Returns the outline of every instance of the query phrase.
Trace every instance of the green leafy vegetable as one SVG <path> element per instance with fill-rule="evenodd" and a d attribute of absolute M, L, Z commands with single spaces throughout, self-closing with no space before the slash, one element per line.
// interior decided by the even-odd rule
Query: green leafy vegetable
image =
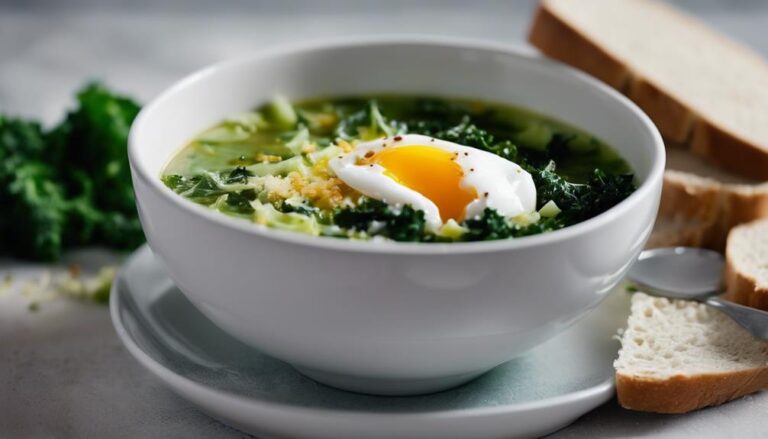
<path fill-rule="evenodd" d="M 504 140 L 496 143 L 494 135 L 471 122 L 471 117 L 465 114 L 457 124 L 450 126 L 446 126 L 444 122 L 432 123 L 412 123 L 409 127 L 412 133 L 417 133 L 427 135 L 456 143 L 473 147 L 491 152 L 513 162 L 517 159 L 518 151 L 516 145 L 509 140 Z"/>
<path fill-rule="evenodd" d="M 505 218 L 496 211 L 486 207 L 481 218 L 469 219 L 465 221 L 465 225 L 469 230 L 464 236 L 465 240 L 476 241 L 503 239 L 513 236 L 514 229 Z"/>
<path fill-rule="evenodd" d="M 282 95 L 278 95 L 271 100 L 267 105 L 265 109 L 270 122 L 281 128 L 291 128 L 295 126 L 298 120 L 298 117 L 292 105 L 288 99 Z"/>
<path fill-rule="evenodd" d="M 481 149 L 486 150 L 491 147 L 494 141 L 494 137 L 488 132 L 478 127 L 473 123 L 471 123 L 469 116 L 465 116 L 459 124 L 448 129 L 434 134 L 435 137 L 468 146 L 472 146 Z"/>
<path fill-rule="evenodd" d="M 0 220 L 0 252 L 14 256 L 42 260 L 56 260 L 66 248 L 85 245 L 104 245 L 120 249 L 133 249 L 145 240 L 137 216 L 126 151 L 128 130 L 140 107 L 129 99 L 115 95 L 96 82 L 85 87 L 77 96 L 77 107 L 67 115 L 62 123 L 47 133 L 35 122 L 0 116 L 0 203 L 6 209 Z"/>
<path fill-rule="evenodd" d="M 389 120 L 383 116 L 376 101 L 371 99 L 365 108 L 352 113 L 340 121 L 336 130 L 336 135 L 342 139 L 349 140 L 360 138 L 371 139 L 384 136 L 391 136 L 405 133 L 407 129 L 406 125 L 393 119 Z"/>
<path fill-rule="evenodd" d="M 251 202 L 257 198 L 257 195 L 255 191 L 251 189 L 247 189 L 239 192 L 230 192 L 227 196 L 226 203 L 228 209 L 235 213 L 244 214 L 249 214 L 254 212 Z"/>
<path fill-rule="evenodd" d="M 242 184 L 247 182 L 248 178 L 253 175 L 247 168 L 241 166 L 234 169 L 228 174 L 226 181 L 227 184 L 241 183 Z"/>
<path fill-rule="evenodd" d="M 367 232 L 377 235 L 385 236 L 396 241 L 421 241 L 424 234 L 425 223 L 424 212 L 415 210 L 409 205 L 403 206 L 399 212 L 395 211 L 386 204 L 380 201 L 366 198 L 355 207 L 344 208 L 337 211 L 334 216 L 334 220 L 337 225 L 344 228 Z"/>
<path fill-rule="evenodd" d="M 51 134 L 52 146 L 61 158 L 60 167 L 64 168 L 70 166 L 74 169 L 80 169 L 90 176 L 95 187 L 108 189 L 94 192 L 94 202 L 103 209 L 114 210 L 126 213 L 135 211 L 135 201 L 131 183 L 129 166 L 126 155 L 127 141 L 130 126 L 141 108 L 134 101 L 113 94 L 99 84 L 90 84 L 77 94 L 78 107 L 69 113 L 64 121 Z"/>
<path fill-rule="evenodd" d="M 553 200 L 569 223 L 575 223 L 587 219 L 605 211 L 627 197 L 635 190 L 634 177 L 630 174 L 609 174 L 599 169 L 595 169 L 587 183 L 582 184 L 570 183 L 555 172 L 555 161 L 551 162 L 541 170 L 531 170 L 537 190 L 538 209 Z"/>
<path fill-rule="evenodd" d="M 47 164 L 39 161 L 29 160 L 20 163 L 2 178 L 4 189 L 0 199 L 0 203 L 4 206 L 2 235 L 6 238 L 5 247 L 10 254 L 20 257 L 47 260 L 55 260 L 60 256 L 64 242 L 64 236 L 70 212 L 63 189 L 56 179 L 55 174 Z"/>
<path fill-rule="evenodd" d="M 516 224 L 507 220 L 495 210 L 487 207 L 480 218 L 470 219 L 464 222 L 464 226 L 468 228 L 468 232 L 461 238 L 468 241 L 481 241 L 503 239 L 514 237 L 528 236 L 550 231 L 556 230 L 565 226 L 565 224 L 561 219 L 556 217 L 546 218 L 532 224 L 522 225 Z"/>
<path fill-rule="evenodd" d="M 304 205 L 293 204 L 286 202 L 281 202 L 277 208 L 280 212 L 287 213 L 297 213 L 308 216 L 317 215 L 319 214 L 318 209 Z"/>
<path fill-rule="evenodd" d="M 210 173 L 206 172 L 192 177 L 187 177 L 179 175 L 170 175 L 163 177 L 164 183 L 177 193 L 196 202 L 203 204 L 210 204 L 216 201 L 220 196 L 224 195 L 228 192 L 221 188 L 217 182 L 215 176 Z"/>
<path fill-rule="evenodd" d="M 310 136 L 309 131 L 306 126 L 300 125 L 294 136 L 285 144 L 286 148 L 291 152 L 293 156 L 300 156 L 304 147 L 308 144 L 310 140 Z"/>

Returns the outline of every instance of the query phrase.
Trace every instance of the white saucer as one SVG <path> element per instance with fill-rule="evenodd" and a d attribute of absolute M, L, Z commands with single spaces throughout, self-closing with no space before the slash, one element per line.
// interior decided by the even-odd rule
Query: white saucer
<path fill-rule="evenodd" d="M 174 391 L 214 417 L 243 431 L 262 436 L 328 438 L 392 438 L 396 437 L 459 438 L 532 437 L 546 434 L 561 428 L 611 398 L 614 391 L 612 363 L 619 344 L 612 337 L 626 321 L 628 310 L 628 293 L 616 292 L 588 317 L 569 330 L 520 358 L 505 364 L 461 387 L 431 395 L 408 397 L 379 397 L 345 392 L 319 384 L 301 375 L 285 363 L 268 357 L 228 336 L 198 312 L 174 285 L 148 247 L 144 245 L 129 259 L 113 286 L 111 300 L 111 315 L 119 337 L 134 357 Z"/>

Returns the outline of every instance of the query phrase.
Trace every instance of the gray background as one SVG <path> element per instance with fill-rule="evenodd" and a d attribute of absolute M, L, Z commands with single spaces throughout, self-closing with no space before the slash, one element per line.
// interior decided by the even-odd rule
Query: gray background
<path fill-rule="evenodd" d="M 101 79 L 112 87 L 146 101 L 180 77 L 207 64 L 277 43 L 346 35 L 419 34 L 460 36 L 515 43 L 523 40 L 533 9 L 533 1 L 314 1 L 172 1 L 18 0 L 0 3 L 0 112 L 40 118 L 49 124 L 56 122 L 71 103 L 74 91 L 88 79 Z M 65 301 L 46 303 L 36 314 L 27 310 L 28 299 L 13 291 L 0 294 L 0 437 L 186 437 L 241 437 L 240 433 L 206 417 L 166 389 L 139 366 L 120 345 L 111 326 L 107 308 Z M 613 400 L 554 436 L 563 437 L 663 436 L 668 437 L 759 437 L 768 433 L 768 394 L 757 394 L 726 405 L 683 416 L 663 416 L 623 411 Z M 768 1 L 680 0 L 673 2 L 768 56 Z M 0 276 L 13 271 L 18 285 L 25 276 L 39 275 L 39 267 L 12 261 L 0 261 Z"/>

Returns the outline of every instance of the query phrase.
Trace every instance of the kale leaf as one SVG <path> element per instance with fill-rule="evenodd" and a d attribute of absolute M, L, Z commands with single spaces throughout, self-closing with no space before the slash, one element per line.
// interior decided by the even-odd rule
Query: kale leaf
<path fill-rule="evenodd" d="M 143 243 L 145 239 L 138 216 L 134 214 L 125 214 L 115 211 L 107 211 L 102 214 L 99 222 L 98 233 L 96 234 L 92 243 L 106 245 L 118 249 L 134 249 Z"/>
<path fill-rule="evenodd" d="M 44 131 L 37 122 L 0 116 L 0 203 L 6 208 L 0 219 L 0 253 L 38 260 L 56 260 L 66 248 L 85 245 L 103 245 L 123 249 L 133 249 L 145 240 L 137 215 L 126 151 L 128 130 L 139 109 L 133 101 L 113 94 L 96 83 L 86 86 L 78 95 L 77 106 L 62 123 L 49 132 Z"/>
<path fill-rule="evenodd" d="M 189 177 L 175 174 L 167 175 L 162 178 L 164 184 L 179 194 L 196 202 L 202 204 L 209 205 L 213 203 L 221 196 L 228 193 L 228 192 L 220 187 L 212 174 L 206 172 Z"/>
<path fill-rule="evenodd" d="M 471 122 L 469 116 L 465 116 L 459 124 L 434 134 L 435 137 L 464 145 L 486 150 L 490 148 L 494 141 L 493 135 Z"/>
<path fill-rule="evenodd" d="M 120 249 L 133 249 L 145 240 L 138 218 L 127 155 L 127 144 L 130 127 L 141 107 L 131 99 L 115 94 L 99 83 L 92 83 L 85 86 L 77 95 L 77 106 L 49 136 L 51 147 L 60 160 L 55 166 L 62 171 L 69 197 L 85 197 L 92 206 L 92 214 L 81 218 L 90 220 L 95 233 L 90 238 L 73 244 L 80 245 L 98 244 Z M 84 180 L 90 189 L 82 188 Z"/>
<path fill-rule="evenodd" d="M 305 205 L 298 205 L 292 204 L 285 202 L 277 204 L 276 209 L 283 213 L 296 213 L 307 216 L 317 215 L 321 214 L 320 213 L 319 209 Z"/>
<path fill-rule="evenodd" d="M 453 125 L 446 126 L 443 121 L 430 119 L 426 122 L 422 120 L 415 122 L 409 122 L 408 127 L 409 132 L 430 136 L 460 144 L 470 146 L 490 152 L 500 156 L 508 160 L 515 161 L 518 157 L 518 151 L 516 146 L 511 141 L 507 140 L 497 142 L 493 134 L 479 127 L 471 121 L 470 116 L 464 115 L 459 122 Z"/>
<path fill-rule="evenodd" d="M 425 221 L 424 212 L 420 210 L 416 210 L 409 205 L 403 206 L 399 213 L 393 213 L 386 223 L 387 233 L 390 238 L 396 241 L 420 241 L 424 235 Z"/>
<path fill-rule="evenodd" d="M 428 98 L 420 98 L 415 101 L 412 108 L 408 111 L 404 122 L 408 129 L 408 133 L 432 136 L 437 136 L 437 133 L 446 131 L 461 123 L 465 116 L 471 112 L 470 108 L 460 103 L 445 100 Z"/>
<path fill-rule="evenodd" d="M 513 234 L 513 228 L 504 217 L 495 210 L 487 207 L 480 218 L 472 218 L 465 221 L 464 224 L 469 230 L 463 238 L 469 241 L 478 241 L 504 239 L 511 237 Z"/>
<path fill-rule="evenodd" d="M 223 207 L 229 212 L 246 215 L 255 212 L 251 204 L 258 196 L 254 189 L 246 189 L 234 191 L 221 187 L 217 179 L 224 184 L 244 184 L 252 174 L 244 167 L 238 167 L 228 172 L 223 172 L 217 176 L 206 172 L 192 176 L 185 176 L 177 174 L 170 174 L 162 177 L 163 183 L 173 191 L 200 204 L 209 205 L 213 204 L 222 196 L 227 195 Z"/>
<path fill-rule="evenodd" d="M 570 183 L 555 172 L 555 162 L 551 161 L 548 165 L 541 169 L 530 169 L 537 189 L 537 199 L 539 208 L 552 199 L 562 211 L 559 216 L 563 217 L 568 224 L 573 224 L 595 216 L 609 209 L 630 195 L 635 189 L 634 178 L 632 174 L 609 174 L 599 169 L 594 170 L 589 180 L 585 184 Z"/>
<path fill-rule="evenodd" d="M 397 241 L 418 241 L 423 240 L 425 224 L 424 212 L 407 205 L 398 211 L 391 209 L 386 203 L 376 200 L 366 198 L 354 207 L 348 207 L 337 210 L 334 215 L 335 224 L 343 228 L 369 232 L 375 235 L 381 235 Z"/>
<path fill-rule="evenodd" d="M 487 148 L 487 152 L 488 151 L 508 160 L 515 162 L 518 161 L 518 147 L 509 140 L 505 140 L 492 145 Z"/>
<path fill-rule="evenodd" d="M 56 260 L 60 255 L 62 250 L 65 230 L 69 213 L 63 189 L 56 179 L 56 175 L 48 165 L 40 161 L 32 160 L 19 161 L 15 160 L 17 164 L 11 173 L 3 172 L 4 176 L 0 179 L 3 187 L 0 197 L 0 202 L 4 206 L 2 235 L 7 240 L 3 246 L 10 253 L 20 257 L 44 260 Z"/>
<path fill-rule="evenodd" d="M 109 211 L 117 211 L 126 214 L 135 213 L 135 202 L 126 150 L 130 126 L 140 109 L 139 105 L 130 99 L 113 94 L 100 84 L 93 82 L 80 91 L 77 96 L 78 108 L 68 113 L 64 121 L 51 133 L 51 146 L 54 153 L 60 156 L 60 168 L 64 170 L 68 168 L 82 170 L 89 175 L 95 187 L 108 190 L 95 191 L 93 195 L 95 204 L 98 208 Z"/>
<path fill-rule="evenodd" d="M 36 122 L 4 117 L 0 115 L 0 163 L 5 163 L 10 160 L 41 159 L 46 152 L 46 143 L 42 129 L 39 123 Z M 3 169 L 9 169 L 6 165 Z"/>
<path fill-rule="evenodd" d="M 250 203 L 255 200 L 257 196 L 256 192 L 252 189 L 247 189 L 237 192 L 231 192 L 227 195 L 226 204 L 228 209 L 235 213 L 244 214 L 250 214 L 254 212 L 254 209 Z"/>
<path fill-rule="evenodd" d="M 37 122 L 0 117 L 0 203 L 5 211 L 0 217 L 0 248 L 3 252 L 21 257 L 45 260 L 53 260 L 60 257 L 68 214 L 64 188 L 59 184 L 57 171 L 49 163 L 50 157 L 46 156 L 46 144 L 45 135 Z"/>
<path fill-rule="evenodd" d="M 226 184 L 245 183 L 248 181 L 248 177 L 253 175 L 247 168 L 243 166 L 239 166 L 230 171 L 226 178 Z"/>
<path fill-rule="evenodd" d="M 548 165 L 541 169 L 527 169 L 532 175 L 537 192 L 538 209 L 549 201 L 554 201 L 561 210 L 569 211 L 582 208 L 581 198 L 585 190 L 585 185 L 571 183 L 566 180 L 555 172 L 555 161 L 550 161 Z"/>
<path fill-rule="evenodd" d="M 515 237 L 527 236 L 555 230 L 564 227 L 565 225 L 561 218 L 556 217 L 550 218 L 544 218 L 537 222 L 526 225 L 517 225 L 508 221 L 505 217 L 501 215 L 495 210 L 491 208 L 486 208 L 481 217 L 466 220 L 463 225 L 469 230 L 461 239 L 468 241 L 480 241 L 504 239 Z"/>
<path fill-rule="evenodd" d="M 516 227 L 513 236 L 518 237 L 534 235 L 552 231 L 563 228 L 566 224 L 563 217 L 558 216 L 550 218 L 541 218 L 538 222 L 522 226 Z"/>
<path fill-rule="evenodd" d="M 633 174 L 609 174 L 599 169 L 595 169 L 590 179 L 587 184 L 591 189 L 588 193 L 588 197 L 583 197 L 583 201 L 592 210 L 586 214 L 592 216 L 605 211 L 614 206 L 629 196 L 636 188 Z"/>

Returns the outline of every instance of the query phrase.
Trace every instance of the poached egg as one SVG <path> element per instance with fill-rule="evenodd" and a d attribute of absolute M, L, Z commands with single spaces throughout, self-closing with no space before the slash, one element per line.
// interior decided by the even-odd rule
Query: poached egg
<path fill-rule="evenodd" d="M 534 212 L 536 207 L 536 189 L 531 175 L 518 165 L 495 154 L 475 148 L 423 135 L 398 135 L 357 144 L 351 152 L 337 156 L 329 161 L 330 168 L 344 183 L 368 197 L 381 201 L 396 209 L 409 204 L 415 209 L 424 211 L 427 229 L 434 232 L 451 220 L 458 223 L 481 216 L 486 207 L 495 209 L 499 214 L 509 218 Z"/>

